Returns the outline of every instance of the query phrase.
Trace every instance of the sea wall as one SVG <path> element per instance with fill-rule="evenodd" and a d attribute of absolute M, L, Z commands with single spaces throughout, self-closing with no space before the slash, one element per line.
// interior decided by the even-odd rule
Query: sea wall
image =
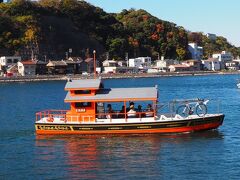
<path fill-rule="evenodd" d="M 153 77 L 172 76 L 186 76 L 201 75 L 228 74 L 239 74 L 240 72 L 213 72 L 203 71 L 199 71 L 197 72 L 172 72 L 152 73 L 135 73 L 137 74 L 132 73 L 106 74 L 102 74 L 99 76 L 103 79 L 120 78 L 144 78 L 144 77 L 148 78 Z M 65 81 L 70 78 L 73 79 L 84 79 L 93 78 L 93 75 L 38 75 L 34 76 L 27 76 L 7 77 L 0 77 L 0 83 L 17 82 L 26 82 L 45 81 Z"/>

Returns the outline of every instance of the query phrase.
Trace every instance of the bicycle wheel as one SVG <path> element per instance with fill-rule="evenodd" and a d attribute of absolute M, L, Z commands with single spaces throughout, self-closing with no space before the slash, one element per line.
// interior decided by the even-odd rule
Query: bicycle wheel
<path fill-rule="evenodd" d="M 206 115 L 207 113 L 207 106 L 204 104 L 199 104 L 201 105 L 197 105 L 196 110 L 196 114 L 200 117 L 202 117 Z"/>
<path fill-rule="evenodd" d="M 185 105 L 180 105 L 177 109 L 176 113 L 183 117 L 187 117 L 189 114 L 189 108 Z"/>

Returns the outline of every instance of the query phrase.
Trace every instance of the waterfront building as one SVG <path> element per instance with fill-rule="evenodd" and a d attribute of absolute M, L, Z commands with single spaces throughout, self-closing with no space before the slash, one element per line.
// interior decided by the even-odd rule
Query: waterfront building
<path fill-rule="evenodd" d="M 156 67 L 159 71 L 164 72 L 168 71 L 168 68 L 170 65 L 179 64 L 179 61 L 172 59 L 162 59 L 160 60 L 156 60 L 155 63 L 155 69 Z"/>
<path fill-rule="evenodd" d="M 221 62 L 225 63 L 227 61 L 232 61 L 233 58 L 231 53 L 229 52 L 223 51 L 220 53 L 216 53 L 212 55 L 212 58 L 216 58 Z"/>
<path fill-rule="evenodd" d="M 127 66 L 127 62 L 124 60 L 119 60 L 121 61 L 117 61 L 117 65 L 120 67 L 126 67 Z"/>
<path fill-rule="evenodd" d="M 221 62 L 216 58 L 210 58 L 206 60 L 202 60 L 202 62 L 204 70 L 216 71 L 221 70 Z"/>
<path fill-rule="evenodd" d="M 47 66 L 46 66 L 48 63 L 44 61 L 37 61 L 36 66 L 36 74 L 38 75 L 42 75 L 47 74 Z"/>
<path fill-rule="evenodd" d="M 216 53 L 212 55 L 212 59 L 213 58 L 219 59 L 217 60 L 219 61 L 221 65 L 221 69 L 225 69 L 225 63 L 229 61 L 232 61 L 233 59 L 232 54 L 229 52 L 223 51 L 220 53 Z"/>
<path fill-rule="evenodd" d="M 90 73 L 93 73 L 94 71 L 94 59 L 92 58 L 88 58 L 86 59 L 83 61 L 82 61 L 80 66 L 82 74 L 84 72 Z M 98 62 L 96 59 L 96 66 L 98 66 Z"/>
<path fill-rule="evenodd" d="M 189 66 L 191 71 L 200 71 L 202 69 L 201 66 L 202 65 L 201 61 L 192 59 L 191 60 L 187 60 L 182 62 L 182 64 L 188 65 Z"/>
<path fill-rule="evenodd" d="M 150 67 L 151 67 L 151 57 L 139 57 L 137 58 L 129 59 L 129 67 L 135 67 L 141 69 L 146 69 Z"/>
<path fill-rule="evenodd" d="M 14 65 L 16 65 L 20 60 L 21 62 L 21 57 L 19 56 L 3 56 L 1 57 L 0 58 L 0 64 L 3 66 L 8 67 Z"/>
<path fill-rule="evenodd" d="M 116 73 L 117 65 L 118 67 L 117 61 L 113 60 L 108 60 L 108 59 L 104 61 L 103 62 L 103 72 L 106 73 Z"/>
<path fill-rule="evenodd" d="M 177 72 L 190 71 L 190 66 L 185 64 L 177 64 L 175 65 L 170 65 L 169 67 L 169 71 L 172 72 Z"/>
<path fill-rule="evenodd" d="M 50 62 L 46 65 L 48 70 L 48 74 L 66 74 L 67 67 L 67 63 L 65 61 L 61 60 L 62 61 L 48 61 Z"/>
<path fill-rule="evenodd" d="M 67 64 L 67 68 L 66 72 L 69 74 L 80 74 L 80 67 L 83 60 L 81 59 L 76 59 L 74 60 L 65 60 L 66 64 Z"/>
<path fill-rule="evenodd" d="M 229 61 L 225 63 L 226 69 L 229 70 L 233 70 L 234 71 L 239 70 L 239 62 L 237 61 Z"/>
<path fill-rule="evenodd" d="M 199 46 L 198 47 L 196 43 L 189 43 L 188 46 L 188 48 L 191 54 L 192 58 L 192 59 L 197 60 L 201 60 L 203 56 L 203 48 Z"/>
<path fill-rule="evenodd" d="M 37 61 L 29 60 L 25 61 L 21 61 L 17 63 L 17 65 L 18 71 L 20 75 L 25 76 L 36 75 L 36 67 Z"/>
<path fill-rule="evenodd" d="M 18 76 L 19 75 L 18 66 L 19 65 L 12 65 L 14 66 L 10 66 L 6 71 L 6 76 L 9 77 L 14 76 Z"/>

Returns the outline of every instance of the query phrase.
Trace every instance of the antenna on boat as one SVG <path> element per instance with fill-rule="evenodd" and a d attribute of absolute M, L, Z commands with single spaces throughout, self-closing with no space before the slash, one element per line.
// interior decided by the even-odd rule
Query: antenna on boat
<path fill-rule="evenodd" d="M 94 63 L 94 79 L 96 79 L 96 50 L 93 50 L 94 59 L 93 57 Z"/>

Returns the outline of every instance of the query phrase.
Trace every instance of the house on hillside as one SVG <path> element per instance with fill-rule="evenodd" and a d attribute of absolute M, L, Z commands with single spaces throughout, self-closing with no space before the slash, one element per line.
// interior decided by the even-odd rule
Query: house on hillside
<path fill-rule="evenodd" d="M 48 74 L 66 74 L 67 68 L 67 63 L 65 61 L 61 60 L 62 61 L 48 61 L 50 62 L 46 65 L 48 70 Z"/>
<path fill-rule="evenodd" d="M 36 67 L 37 61 L 29 60 L 25 61 L 21 61 L 17 63 L 19 64 L 17 64 L 19 74 L 23 76 L 27 76 L 36 75 Z"/>
<path fill-rule="evenodd" d="M 201 60 L 203 55 L 203 48 L 199 46 L 195 43 L 189 43 L 188 46 L 188 48 L 191 54 L 192 58 L 192 59 L 197 60 Z"/>

